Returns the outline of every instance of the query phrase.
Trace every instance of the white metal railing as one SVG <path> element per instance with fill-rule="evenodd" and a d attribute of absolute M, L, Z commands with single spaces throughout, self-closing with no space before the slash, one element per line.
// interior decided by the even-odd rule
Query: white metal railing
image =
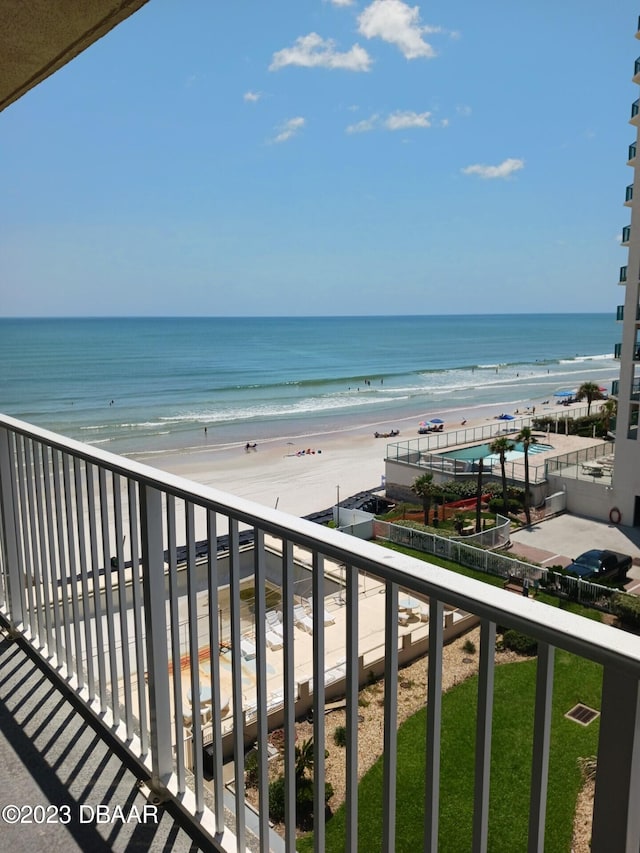
<path fill-rule="evenodd" d="M 528 850 L 544 850 L 554 651 L 555 646 L 600 663 L 604 672 L 592 844 L 593 851 L 638 850 L 640 839 L 637 798 L 640 782 L 640 640 L 633 635 L 546 606 L 447 571 L 345 535 L 95 449 L 7 417 L 0 417 L 0 615 L 45 661 L 53 677 L 71 687 L 103 728 L 120 739 L 156 792 L 170 796 L 220 851 L 245 850 L 249 831 L 256 834 L 260 851 L 269 850 L 267 748 L 258 749 L 258 821 L 248 821 L 241 782 L 231 796 L 223 785 L 221 700 L 228 684 L 233 728 L 235 779 L 243 780 L 246 719 L 240 581 L 250 575 L 255 585 L 255 692 L 252 706 L 258 747 L 266 747 L 269 691 L 265 621 L 265 582 L 275 544 L 279 550 L 284 644 L 281 650 L 285 780 L 285 849 L 295 851 L 295 678 L 301 640 L 294 624 L 294 550 L 304 549 L 311 560 L 313 708 L 315 755 L 324 755 L 325 656 L 324 569 L 331 562 L 343 568 L 345 612 L 343 647 L 346 664 L 346 849 L 357 850 L 358 800 L 358 662 L 363 650 L 358 627 L 365 605 L 358 593 L 361 572 L 383 584 L 384 679 L 383 851 L 395 850 L 396 748 L 399 643 L 398 608 L 399 588 L 429 598 L 428 720 L 424 850 L 437 850 L 438 835 L 443 619 L 445 605 L 480 617 L 481 631 L 477 726 L 473 850 L 486 851 L 488 837 L 493 673 L 496 623 L 521 630 L 539 641 L 535 707 Z M 191 690 L 191 718 L 201 720 L 200 688 L 209 684 L 214 780 L 204 785 L 202 728 L 192 725 L 193 761 L 185 761 L 184 696 Z M 227 670 L 221 666 L 218 608 L 220 572 L 215 547 L 222 532 L 229 536 L 228 582 L 231 649 L 226 649 Z M 314 782 L 315 850 L 324 850 L 324 765 L 317 761 Z M 196 542 L 203 537 L 209 544 L 203 572 L 196 561 Z M 246 554 L 240 545 L 240 527 L 253 531 L 253 546 Z M 203 637 L 199 606 L 204 592 L 209 616 Z M 177 547 L 186 545 L 185 565 L 178 565 Z M 189 626 L 186 649 L 181 633 L 185 618 Z M 234 818 L 225 825 L 230 806 Z"/>

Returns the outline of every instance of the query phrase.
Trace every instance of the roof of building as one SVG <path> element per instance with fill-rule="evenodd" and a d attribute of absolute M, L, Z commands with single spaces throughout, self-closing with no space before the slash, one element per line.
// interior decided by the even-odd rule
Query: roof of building
<path fill-rule="evenodd" d="M 71 60 L 143 6 L 148 0 L 29 0 L 3 0 L 0 10 L 0 112 Z"/>

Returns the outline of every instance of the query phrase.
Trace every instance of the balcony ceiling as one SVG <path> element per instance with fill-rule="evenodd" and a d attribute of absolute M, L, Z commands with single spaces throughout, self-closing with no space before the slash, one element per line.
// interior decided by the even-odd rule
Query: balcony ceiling
<path fill-rule="evenodd" d="M 0 7 L 0 112 L 79 54 L 144 5 L 148 0 L 2 0 Z"/>

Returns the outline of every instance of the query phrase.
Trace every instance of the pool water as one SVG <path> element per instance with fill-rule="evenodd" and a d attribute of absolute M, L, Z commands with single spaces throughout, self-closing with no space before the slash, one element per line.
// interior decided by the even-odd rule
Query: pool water
<path fill-rule="evenodd" d="M 499 462 L 500 458 L 498 454 L 492 454 L 490 448 L 490 443 L 463 448 L 446 452 L 438 455 L 446 458 L 472 462 L 482 458 L 492 462 Z M 524 458 L 524 445 L 520 442 L 514 442 L 514 448 L 505 454 L 506 461 L 516 461 Z M 547 444 L 538 443 L 529 445 L 529 456 L 531 456 L 553 450 L 553 446 Z"/>

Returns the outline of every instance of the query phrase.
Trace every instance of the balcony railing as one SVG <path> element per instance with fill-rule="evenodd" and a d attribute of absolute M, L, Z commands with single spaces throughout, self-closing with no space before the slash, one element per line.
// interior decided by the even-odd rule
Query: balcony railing
<path fill-rule="evenodd" d="M 621 343 L 616 343 L 614 346 L 614 357 L 615 359 L 619 359 L 621 358 L 622 348 L 622 343 L 620 342 Z"/>
<path fill-rule="evenodd" d="M 611 391 L 611 397 L 618 397 L 619 393 L 619 380 L 615 379 L 617 380 L 612 380 Z"/>
<path fill-rule="evenodd" d="M 631 162 L 635 160 L 636 154 L 636 142 L 634 142 L 629 145 L 628 152 L 628 162 Z"/>
<path fill-rule="evenodd" d="M 624 305 L 619 305 L 616 309 L 616 321 L 620 322 L 624 320 Z"/>
<path fill-rule="evenodd" d="M 446 606 L 472 614 L 481 623 L 475 753 L 473 851 L 486 850 L 490 826 L 489 807 L 496 624 L 512 627 L 538 640 L 538 664 L 532 722 L 531 795 L 521 807 L 529 812 L 528 850 L 544 849 L 548 766 L 553 757 L 550 733 L 556 647 L 601 664 L 603 678 L 592 840 L 592 851 L 638 850 L 637 793 L 640 783 L 640 639 L 626 632 L 547 606 L 343 534 L 81 444 L 0 415 L 0 616 L 31 645 L 52 678 L 76 693 L 100 731 L 118 739 L 154 792 L 174 800 L 184 817 L 209 837 L 214 850 L 244 850 L 253 834 L 261 851 L 269 850 L 267 738 L 275 707 L 283 734 L 286 827 L 280 849 L 295 851 L 295 718 L 300 694 L 312 696 L 314 755 L 325 754 L 325 701 L 336 688 L 333 675 L 338 669 L 346 708 L 345 793 L 345 849 L 357 849 L 358 803 L 358 691 L 376 665 L 369 663 L 372 626 L 380 632 L 379 673 L 384 674 L 383 819 L 380 848 L 395 850 L 398 668 L 412 640 L 398 619 L 400 588 L 420 597 L 428 608 L 428 670 L 424 823 L 424 850 L 438 850 L 441 733 L 442 663 Z M 283 649 L 272 653 L 267 640 L 266 584 L 278 590 L 282 615 Z M 243 781 L 245 745 L 258 744 L 258 811 L 245 808 Z M 315 850 L 325 849 L 323 761 L 314 762 Z M 339 638 L 330 640 L 324 612 L 326 594 L 333 591 L 340 608 Z M 312 599 L 311 636 L 298 627 L 295 606 L 303 592 Z M 222 778 L 226 748 L 232 756 L 236 792 L 228 794 Z M 242 608 L 241 585 L 248 582 L 255 592 L 254 610 Z M 205 784 L 202 747 L 209 743 L 212 781 Z M 223 537 L 228 557 L 216 556 Z M 364 608 L 377 607 L 377 618 Z"/>
<path fill-rule="evenodd" d="M 625 245 L 629 243 L 631 232 L 631 226 L 625 226 L 622 230 L 621 244 Z"/>
<path fill-rule="evenodd" d="M 629 206 L 633 199 L 633 189 L 634 185 L 631 184 L 626 187 L 625 194 L 625 204 Z"/>
<path fill-rule="evenodd" d="M 627 279 L 627 265 L 620 267 L 619 278 L 619 283 L 626 283 Z"/>
<path fill-rule="evenodd" d="M 638 99 L 632 103 L 631 110 L 631 114 L 630 121 L 633 122 L 637 117 L 640 113 L 640 99 Z"/>
<path fill-rule="evenodd" d="M 635 60 L 634 67 L 634 75 L 632 76 L 636 77 L 636 75 L 640 74 L 640 57 Z"/>

